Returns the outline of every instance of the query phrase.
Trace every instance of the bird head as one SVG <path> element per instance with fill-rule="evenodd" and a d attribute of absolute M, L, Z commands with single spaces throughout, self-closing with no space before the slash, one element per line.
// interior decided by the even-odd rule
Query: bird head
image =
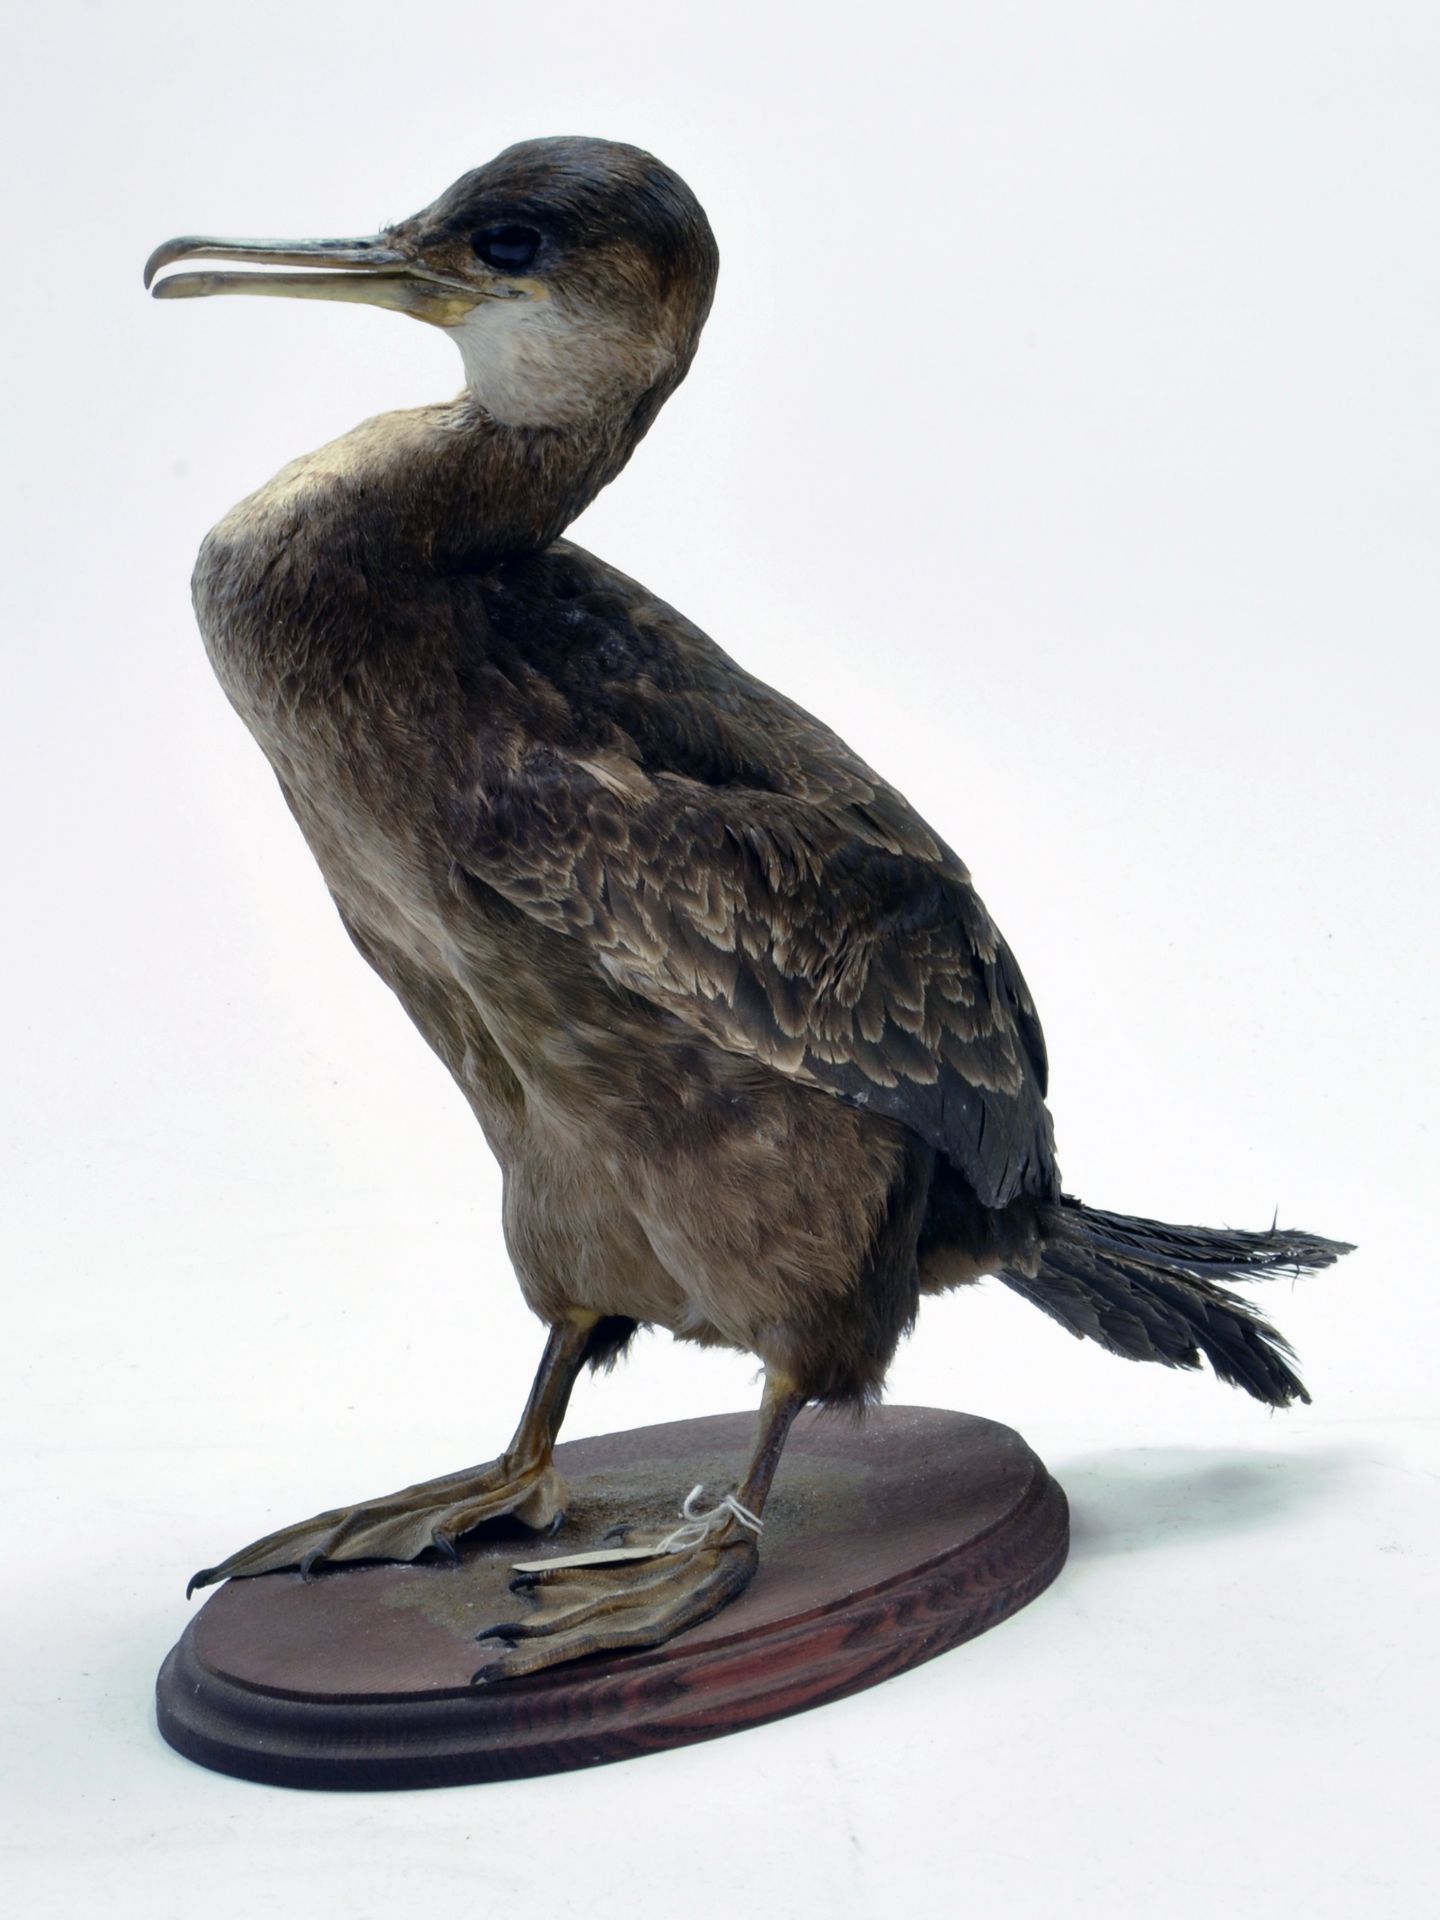
<path fill-rule="evenodd" d="M 590 138 L 549 138 L 520 143 L 460 179 L 422 212 L 364 239 L 293 242 L 185 237 L 163 243 L 146 263 L 145 282 L 157 298 L 190 298 L 224 293 L 355 301 L 392 308 L 449 331 L 459 345 L 471 394 L 484 413 L 507 426 L 568 427 L 618 413 L 634 414 L 641 429 L 688 370 L 714 291 L 719 255 L 705 214 L 684 181 L 653 157 L 631 146 Z M 187 271 L 156 279 L 162 268 L 192 259 L 232 261 L 239 271 Z"/>

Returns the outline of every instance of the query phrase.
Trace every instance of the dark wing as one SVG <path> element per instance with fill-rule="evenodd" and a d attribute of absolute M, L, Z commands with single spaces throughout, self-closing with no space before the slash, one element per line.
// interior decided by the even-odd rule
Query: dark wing
<path fill-rule="evenodd" d="M 730 1050 L 905 1123 L 960 1167 L 987 1206 L 1057 1191 L 1041 1029 L 1021 973 L 958 860 L 903 800 L 813 717 L 750 677 L 677 613 L 577 549 L 564 545 L 507 565 L 484 586 L 488 633 L 464 664 L 475 757 L 455 838 L 457 866 L 528 914 L 586 944 L 608 977 Z"/>

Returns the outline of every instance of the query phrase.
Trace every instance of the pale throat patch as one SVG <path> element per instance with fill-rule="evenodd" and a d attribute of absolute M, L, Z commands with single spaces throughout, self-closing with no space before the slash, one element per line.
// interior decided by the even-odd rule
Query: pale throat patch
<path fill-rule="evenodd" d="M 554 301 L 544 297 L 510 301 L 481 300 L 457 323 L 448 329 L 461 351 L 469 391 L 491 417 L 508 426 L 554 426 L 577 422 L 625 394 L 643 392 L 658 376 L 666 354 L 658 342 L 643 342 L 633 335 L 566 312 Z"/>

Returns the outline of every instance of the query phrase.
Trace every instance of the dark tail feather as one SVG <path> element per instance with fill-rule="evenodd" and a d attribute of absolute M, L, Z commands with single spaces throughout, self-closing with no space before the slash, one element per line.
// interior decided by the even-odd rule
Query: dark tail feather
<path fill-rule="evenodd" d="M 1038 1269 L 1034 1275 L 1003 1269 L 1003 1281 L 1080 1337 L 1089 1337 L 1121 1356 L 1195 1368 L 1204 1354 L 1219 1377 L 1273 1406 L 1310 1397 L 1289 1363 L 1295 1358 L 1284 1338 L 1243 1299 L 1217 1282 L 1265 1277 L 1287 1269 L 1297 1274 L 1327 1267 L 1351 1247 L 1308 1234 L 1274 1231 L 1255 1233 L 1178 1226 L 1099 1211 L 1067 1196 L 1043 1215 Z"/>

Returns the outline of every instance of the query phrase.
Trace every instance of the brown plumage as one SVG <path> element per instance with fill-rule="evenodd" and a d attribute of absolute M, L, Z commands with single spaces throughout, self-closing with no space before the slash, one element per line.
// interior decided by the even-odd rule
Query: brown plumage
<path fill-rule="evenodd" d="M 876 1394 L 921 1294 L 994 1273 L 1072 1329 L 1130 1357 L 1199 1364 L 1276 1405 L 1303 1394 L 1280 1337 L 1220 1283 L 1246 1272 L 1327 1265 L 1342 1248 L 1309 1235 L 1215 1233 L 1100 1214 L 1061 1194 L 1047 1108 L 1045 1043 L 1024 979 L 957 857 L 893 790 L 817 720 L 749 675 L 679 614 L 559 535 L 620 468 L 690 364 L 713 292 L 718 255 L 703 213 L 683 182 L 645 153 L 597 140 L 527 142 L 464 178 L 424 213 L 371 240 L 300 245 L 179 240 L 157 251 L 148 273 L 190 254 L 325 272 L 176 275 L 155 284 L 168 297 L 224 291 L 378 300 L 454 332 L 469 381 L 458 401 L 376 419 L 284 470 L 207 536 L 194 580 L 197 616 L 219 678 L 271 762 L 354 941 L 455 1076 L 504 1169 L 506 1234 L 525 1299 L 552 1331 L 516 1441 L 493 1467 L 315 1518 L 256 1543 L 197 1580 L 328 1560 L 411 1556 L 503 1513 L 546 1525 L 564 1502 L 549 1454 L 578 1367 L 612 1358 L 641 1323 L 756 1353 L 768 1374 L 761 1434 L 739 1504 L 757 1515 L 791 1416 L 807 1400 L 860 1401 Z M 557 1578 L 481 1671 L 492 1679 L 605 1647 L 653 1643 L 723 1603 L 754 1571 L 753 1529 L 729 1510 L 701 1545 L 591 1580 L 582 1599 Z"/>

